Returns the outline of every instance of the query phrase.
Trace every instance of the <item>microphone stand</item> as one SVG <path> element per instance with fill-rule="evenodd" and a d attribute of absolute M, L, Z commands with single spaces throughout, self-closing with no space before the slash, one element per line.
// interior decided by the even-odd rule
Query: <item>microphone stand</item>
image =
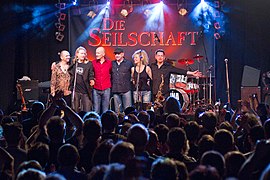
<path fill-rule="evenodd" d="M 142 60 L 142 56 L 141 53 L 142 55 L 142 50 L 140 50 L 140 61 L 139 68 L 137 74 L 136 87 L 136 91 L 137 95 L 136 100 L 137 105 L 135 106 L 137 106 L 136 108 L 138 111 L 141 107 L 139 105 L 139 96 L 140 98 L 139 91 L 139 86 L 140 72 Z M 136 65 L 135 67 L 134 74 L 136 70 Z M 142 97 L 141 99 L 141 105 L 142 103 Z"/>
<path fill-rule="evenodd" d="M 72 96 L 72 108 L 75 109 L 75 103 L 74 105 L 75 95 L 75 91 L 77 79 L 77 73 L 78 59 L 76 59 L 75 63 L 75 67 L 74 74 L 75 72 L 74 77 L 73 87 Z"/>

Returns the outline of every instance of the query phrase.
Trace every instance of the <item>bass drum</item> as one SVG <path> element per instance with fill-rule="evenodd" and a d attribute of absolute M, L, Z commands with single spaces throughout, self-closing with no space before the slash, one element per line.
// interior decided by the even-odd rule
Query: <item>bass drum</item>
<path fill-rule="evenodd" d="M 188 94 L 182 89 L 178 88 L 173 88 L 171 89 L 170 90 L 170 96 L 175 98 L 179 101 L 183 112 L 186 111 L 190 102 Z"/>

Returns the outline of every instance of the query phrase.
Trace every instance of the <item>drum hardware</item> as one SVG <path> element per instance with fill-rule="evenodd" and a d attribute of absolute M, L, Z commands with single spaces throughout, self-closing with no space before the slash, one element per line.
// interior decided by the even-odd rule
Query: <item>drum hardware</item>
<path fill-rule="evenodd" d="M 192 58 L 198 60 L 199 60 L 203 58 L 203 56 L 198 54 Z"/>
<path fill-rule="evenodd" d="M 187 65 L 187 66 L 192 64 L 195 62 L 193 61 L 195 60 L 186 58 L 184 59 L 179 59 L 178 62 L 180 64 Z"/>

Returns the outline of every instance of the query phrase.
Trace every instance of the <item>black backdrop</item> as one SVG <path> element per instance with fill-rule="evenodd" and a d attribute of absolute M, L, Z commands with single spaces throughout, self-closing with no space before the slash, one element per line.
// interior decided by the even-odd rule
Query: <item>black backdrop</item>
<path fill-rule="evenodd" d="M 16 3 L 27 6 L 45 4 L 50 5 L 52 9 L 55 8 L 54 2 L 48 0 L 38 1 L 29 1 L 25 2 L 24 0 L 10 1 L 5 0 L 1 2 L 0 27 L 0 74 L 1 78 L 0 83 L 0 107 L 7 113 L 12 112 L 16 98 L 16 87 L 15 89 L 16 80 L 24 75 L 26 75 L 41 82 L 46 81 L 50 79 L 50 64 L 54 61 L 58 59 L 57 52 L 63 49 L 68 49 L 69 47 L 67 39 L 68 35 L 66 30 L 64 39 L 61 43 L 55 39 L 55 27 L 44 29 L 40 28 L 21 31 L 21 26 L 31 18 L 24 12 L 17 12 L 11 11 L 12 6 Z M 231 1 L 227 0 L 224 5 L 227 9 L 226 14 L 228 21 L 225 28 L 226 32 L 220 40 L 216 41 L 215 48 L 215 52 L 216 60 L 215 64 L 216 78 L 216 97 L 221 99 L 223 102 L 227 102 L 226 95 L 225 70 L 224 59 L 228 57 L 229 63 L 229 73 L 231 89 L 231 100 L 233 104 L 240 98 L 240 91 L 243 68 L 245 64 L 261 70 L 262 73 L 270 69 L 270 58 L 268 49 L 270 42 L 270 35 L 269 33 L 270 25 L 267 20 L 270 14 L 269 8 L 270 6 L 270 1 L 266 0 L 247 0 Z"/>

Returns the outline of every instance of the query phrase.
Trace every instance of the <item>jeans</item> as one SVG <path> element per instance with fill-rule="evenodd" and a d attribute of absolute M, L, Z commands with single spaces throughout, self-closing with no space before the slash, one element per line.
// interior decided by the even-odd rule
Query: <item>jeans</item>
<path fill-rule="evenodd" d="M 144 103 L 148 103 L 151 102 L 151 91 L 138 91 L 139 95 L 138 96 L 136 91 L 134 91 L 133 94 L 134 99 L 134 103 L 140 102 Z M 137 100 L 138 98 L 138 102 Z"/>
<path fill-rule="evenodd" d="M 101 115 L 103 112 L 107 111 L 109 107 L 110 95 L 110 88 L 106 88 L 108 89 L 102 90 L 93 89 L 93 95 L 94 107 L 94 111 Z M 102 106 L 102 111 L 101 109 Z"/>
<path fill-rule="evenodd" d="M 74 99 L 73 108 L 75 111 L 76 112 L 83 111 L 88 112 L 92 110 L 92 103 L 88 95 L 89 94 L 84 94 L 76 92 L 75 91 Z"/>
<path fill-rule="evenodd" d="M 131 106 L 132 104 L 132 100 L 131 91 L 129 91 L 125 93 L 115 93 L 113 94 L 114 102 L 115 111 L 116 113 L 121 112 L 123 112 L 126 108 Z"/>

